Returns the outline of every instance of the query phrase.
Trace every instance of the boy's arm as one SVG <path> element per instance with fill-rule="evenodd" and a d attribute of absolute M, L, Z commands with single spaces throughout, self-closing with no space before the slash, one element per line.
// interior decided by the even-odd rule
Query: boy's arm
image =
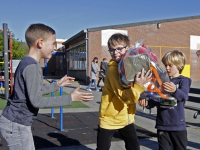
<path fill-rule="evenodd" d="M 105 73 L 106 70 L 106 66 L 105 68 L 104 62 L 101 62 L 101 68 Z"/>
<path fill-rule="evenodd" d="M 148 106 L 147 104 L 146 108 L 149 109 L 153 108 L 158 105 L 159 101 L 160 100 L 152 98 L 148 100 Z"/>
<path fill-rule="evenodd" d="M 37 108 L 52 107 L 57 107 L 67 105 L 71 105 L 72 103 L 71 94 L 66 95 L 57 97 L 42 97 L 43 91 L 42 86 L 43 88 L 43 83 L 40 82 L 44 79 L 40 79 L 42 78 L 42 76 L 38 68 L 37 69 L 37 65 L 33 64 L 35 65 L 30 65 L 25 68 L 23 72 L 23 75 L 25 83 L 26 88 L 25 91 L 27 98 L 33 106 L 33 107 Z M 55 86 L 55 83 L 52 85 Z"/>
<path fill-rule="evenodd" d="M 60 90 L 59 89 L 58 84 L 57 86 L 57 82 L 54 82 L 50 84 L 43 84 L 42 91 L 43 96 L 45 94 L 46 94 L 56 91 Z"/>
<path fill-rule="evenodd" d="M 120 100 L 125 103 L 130 104 L 136 103 L 137 102 L 139 98 L 141 93 L 145 90 L 145 87 L 143 86 L 138 85 L 140 84 L 135 83 L 132 87 L 128 88 L 123 88 L 120 83 L 119 80 L 119 75 L 117 69 L 116 70 L 113 66 L 112 68 L 108 69 L 107 76 L 106 76 L 108 79 L 110 83 L 112 89 L 111 89 L 118 98 Z"/>
<path fill-rule="evenodd" d="M 190 88 L 191 83 L 191 79 L 187 78 L 186 78 L 180 82 L 179 85 L 179 86 L 173 94 L 172 92 L 172 96 L 174 96 L 177 100 L 178 101 L 187 101 L 188 99 L 188 95 Z"/>

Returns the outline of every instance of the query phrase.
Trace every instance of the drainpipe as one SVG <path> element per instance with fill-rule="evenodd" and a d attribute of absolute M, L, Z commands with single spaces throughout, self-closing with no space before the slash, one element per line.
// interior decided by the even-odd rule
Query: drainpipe
<path fill-rule="evenodd" d="M 88 64 L 88 32 L 86 28 L 84 31 L 86 34 L 86 39 L 85 37 L 86 43 L 86 83 L 87 85 L 88 75 L 88 66 L 87 68 Z"/>

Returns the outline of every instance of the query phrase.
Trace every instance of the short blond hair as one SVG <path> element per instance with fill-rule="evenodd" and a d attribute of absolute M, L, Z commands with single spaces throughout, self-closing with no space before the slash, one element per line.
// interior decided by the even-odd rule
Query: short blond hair
<path fill-rule="evenodd" d="M 109 38 L 108 43 L 108 48 L 110 49 L 115 46 L 120 45 L 120 44 L 124 46 L 130 46 L 130 41 L 127 35 L 121 34 L 122 33 L 117 33 L 115 34 L 114 34 Z"/>
<path fill-rule="evenodd" d="M 171 51 L 165 54 L 163 58 L 162 59 L 163 64 L 166 65 L 173 65 L 177 66 L 177 68 L 179 71 L 180 74 L 184 68 L 185 64 L 186 58 L 184 54 L 184 53 L 181 52 L 177 50 L 172 50 L 174 51 Z"/>

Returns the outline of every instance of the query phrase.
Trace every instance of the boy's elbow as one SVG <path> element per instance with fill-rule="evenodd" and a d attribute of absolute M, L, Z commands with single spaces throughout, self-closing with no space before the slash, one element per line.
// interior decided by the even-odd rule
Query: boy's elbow
<path fill-rule="evenodd" d="M 31 101 L 31 105 L 35 108 L 41 108 L 41 102 L 40 101 L 36 101 L 36 99 Z"/>
<path fill-rule="evenodd" d="M 188 98 L 190 97 L 186 96 L 184 98 L 183 96 L 183 101 L 186 101 L 190 99 Z"/>
<path fill-rule="evenodd" d="M 35 108 L 41 108 L 39 106 L 41 105 L 38 103 L 32 103 L 32 106 Z"/>

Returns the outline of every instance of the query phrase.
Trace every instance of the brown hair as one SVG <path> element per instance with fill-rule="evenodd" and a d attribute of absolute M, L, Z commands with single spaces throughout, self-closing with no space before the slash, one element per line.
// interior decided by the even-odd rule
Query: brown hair
<path fill-rule="evenodd" d="M 25 36 L 25 37 L 27 44 L 29 47 L 30 48 L 36 41 L 37 40 L 40 38 L 43 38 L 45 41 L 50 35 L 51 34 L 55 34 L 55 31 L 50 27 L 46 25 L 38 23 L 39 24 L 31 24 L 26 31 Z"/>
<path fill-rule="evenodd" d="M 93 59 L 93 63 L 97 58 L 98 61 L 98 57 L 94 57 Z"/>
<path fill-rule="evenodd" d="M 130 41 L 127 35 L 121 34 L 122 33 L 117 33 L 115 34 L 114 34 L 109 38 L 108 43 L 108 47 L 110 50 L 112 46 L 113 47 L 120 44 L 124 46 L 130 46 Z"/>
<path fill-rule="evenodd" d="M 171 64 L 172 66 L 172 64 L 176 66 L 177 66 L 177 68 L 179 71 L 180 74 L 184 68 L 186 59 L 184 53 L 181 52 L 177 50 L 173 50 L 175 51 L 171 51 L 167 53 L 166 53 L 162 59 L 163 64 L 166 65 Z"/>

